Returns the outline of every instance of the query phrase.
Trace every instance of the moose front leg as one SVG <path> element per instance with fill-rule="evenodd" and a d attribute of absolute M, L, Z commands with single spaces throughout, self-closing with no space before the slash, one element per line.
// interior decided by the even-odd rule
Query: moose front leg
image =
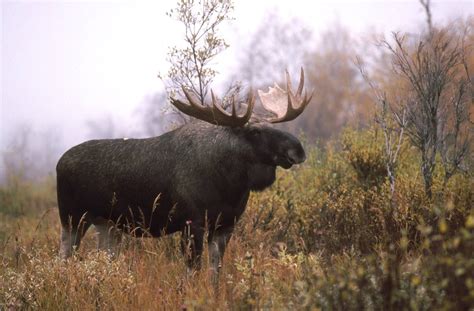
<path fill-rule="evenodd" d="M 222 266 L 222 262 L 226 246 L 230 239 L 233 229 L 234 228 L 227 228 L 225 229 L 219 229 L 209 234 L 208 241 L 209 257 L 212 282 L 215 288 L 218 289 L 219 273 Z"/>
<path fill-rule="evenodd" d="M 185 257 L 186 262 L 188 267 L 188 272 L 192 272 L 194 270 L 200 269 L 201 265 L 201 257 L 203 249 L 203 244 L 204 230 L 203 226 L 187 221 L 182 233 L 181 243 L 182 251 Z"/>

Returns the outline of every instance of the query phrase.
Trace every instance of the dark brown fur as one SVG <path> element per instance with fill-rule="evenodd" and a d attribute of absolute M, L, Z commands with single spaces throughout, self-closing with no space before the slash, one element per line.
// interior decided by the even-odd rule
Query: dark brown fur
<path fill-rule="evenodd" d="M 202 248 L 204 228 L 209 228 L 210 236 L 224 232 L 228 241 L 234 225 L 245 209 L 250 191 L 260 191 L 270 186 L 275 181 L 275 170 L 277 166 L 288 168 L 305 160 L 305 153 L 298 139 L 285 132 L 261 125 L 249 125 L 239 128 L 217 126 L 197 121 L 157 137 L 142 139 L 118 139 L 92 140 L 73 147 L 62 156 L 57 165 L 57 184 L 59 212 L 63 229 L 77 232 L 77 246 L 81 237 L 90 224 L 106 219 L 111 221 L 121 229 L 139 236 L 148 235 L 155 237 L 179 231 L 191 233 L 193 248 L 190 264 L 198 262 Z"/>

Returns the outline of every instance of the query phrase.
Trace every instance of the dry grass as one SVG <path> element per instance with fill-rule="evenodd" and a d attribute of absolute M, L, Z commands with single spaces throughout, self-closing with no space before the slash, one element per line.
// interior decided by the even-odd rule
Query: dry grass
<path fill-rule="evenodd" d="M 93 229 L 88 233 L 78 253 L 71 259 L 63 261 L 58 258 L 58 240 L 59 224 L 56 210 L 48 210 L 47 214 L 40 219 L 25 216 L 18 218 L 2 217 L 2 230 L 9 232 L 7 239 L 2 241 L 2 257 L 0 295 L 3 307 L 15 309 L 29 309 L 56 310 L 60 306 L 74 310 L 111 309 L 123 310 L 138 309 L 151 310 L 164 308 L 169 309 L 178 309 L 198 307 L 208 309 L 230 309 L 234 306 L 262 306 L 275 307 L 284 305 L 288 299 L 274 295 L 274 286 L 290 291 L 302 272 L 299 263 L 302 255 L 286 255 L 282 249 L 278 255 L 266 241 L 264 233 L 253 237 L 254 249 L 244 248 L 245 243 L 240 236 L 234 237 L 228 247 L 224 262 L 224 267 L 220 282 L 220 292 L 216 296 L 208 274 L 208 264 L 206 259 L 202 270 L 188 275 L 178 245 L 177 235 L 159 239 L 142 239 L 126 238 L 122 244 L 121 254 L 115 259 L 110 259 L 106 253 L 95 250 L 95 238 Z"/>
<path fill-rule="evenodd" d="M 247 210 L 238 225 L 228 247 L 217 294 L 211 284 L 206 259 L 201 270 L 188 275 L 179 249 L 178 236 L 171 236 L 160 239 L 138 239 L 127 237 L 122 244 L 121 254 L 115 260 L 97 251 L 94 230 L 89 230 L 78 253 L 67 261 L 58 260 L 59 219 L 55 205 L 55 194 L 50 181 L 43 184 L 16 184 L 14 189 L 8 185 L 0 190 L 0 309 L 15 310 L 97 310 L 159 310 L 298 309 L 351 310 L 408 309 L 419 310 L 442 309 L 471 309 L 474 304 L 474 206 L 474 185 L 472 174 L 453 178 L 446 189 L 441 189 L 441 173 L 435 176 L 435 201 L 428 200 L 424 194 L 422 181 L 416 167 L 417 155 L 410 150 L 405 151 L 399 166 L 395 214 L 388 213 L 387 187 L 380 168 L 381 154 L 374 143 L 364 143 L 378 138 L 370 132 L 351 134 L 351 140 L 361 140 L 340 152 L 336 144 L 324 151 L 312 150 L 305 165 L 290 171 L 278 171 L 278 181 L 270 190 L 251 195 Z M 395 226 L 393 231 L 387 230 L 388 220 Z"/>

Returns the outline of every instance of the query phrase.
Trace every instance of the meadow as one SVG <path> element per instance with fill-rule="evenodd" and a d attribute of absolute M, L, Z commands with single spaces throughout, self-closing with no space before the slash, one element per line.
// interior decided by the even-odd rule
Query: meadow
<path fill-rule="evenodd" d="M 381 133 L 376 129 L 348 130 L 322 147 L 306 146 L 308 158 L 304 164 L 287 171 L 279 169 L 277 180 L 269 190 L 252 194 L 246 211 L 238 223 L 227 249 L 217 292 L 211 283 L 206 249 L 202 270 L 187 274 L 177 235 L 158 239 L 125 237 L 122 243 L 120 255 L 114 259 L 96 249 L 96 237 L 93 230 L 88 232 L 81 247 L 73 258 L 63 262 L 58 256 L 60 226 L 56 203 L 55 178 L 50 176 L 41 181 L 31 182 L 10 176 L 8 182 L 0 188 L 0 310 L 326 310 L 474 310 L 474 180 L 472 170 L 453 176 L 445 185 L 441 165 L 436 166 L 431 199 L 425 194 L 417 150 L 404 142 L 397 166 L 395 190 L 392 196 L 387 178 Z"/>

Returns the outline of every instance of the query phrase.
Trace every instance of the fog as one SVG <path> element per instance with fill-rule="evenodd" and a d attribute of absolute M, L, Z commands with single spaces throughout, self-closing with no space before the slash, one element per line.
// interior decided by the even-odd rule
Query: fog
<path fill-rule="evenodd" d="M 167 70 L 166 54 L 169 47 L 182 42 L 182 26 L 164 14 L 175 5 L 175 1 L 51 1 L 47 2 L 27 1 L 3 1 L 1 5 L 1 95 L 0 118 L 0 150 L 2 154 L 14 152 L 19 133 L 26 128 L 30 134 L 29 142 L 34 150 L 43 149 L 52 155 L 50 161 L 44 161 L 44 166 L 51 166 L 62 152 L 81 141 L 94 137 L 94 128 L 112 126 L 113 136 L 144 136 L 143 113 L 143 102 L 164 88 L 157 74 Z M 317 36 L 337 24 L 358 35 L 370 32 L 389 33 L 393 31 L 409 31 L 420 27 L 424 23 L 425 15 L 418 1 L 301 1 L 260 1 L 240 0 L 235 3 L 234 21 L 223 29 L 223 35 L 231 47 L 219 56 L 216 65 L 219 71 L 215 87 L 220 88 L 232 77 L 239 77 L 236 69 L 248 39 L 269 12 L 273 12 L 286 21 L 299 20 Z M 438 23 L 474 14 L 473 1 L 446 1 L 432 2 L 433 17 Z M 5 170 L 4 163 L 0 161 L 0 169 Z M 290 64 L 297 68 L 302 64 Z"/>

